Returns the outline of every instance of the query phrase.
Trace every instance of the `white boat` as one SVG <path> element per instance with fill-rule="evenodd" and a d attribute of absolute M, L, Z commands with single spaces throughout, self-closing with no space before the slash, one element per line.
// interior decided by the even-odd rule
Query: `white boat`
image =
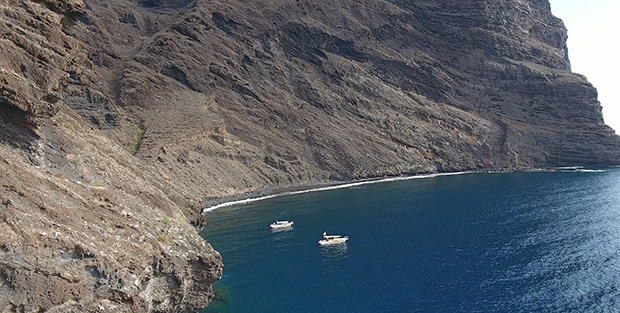
<path fill-rule="evenodd" d="M 270 224 L 270 227 L 273 229 L 279 229 L 290 228 L 295 223 L 292 221 L 275 221 L 274 223 Z"/>
<path fill-rule="evenodd" d="M 325 231 L 323 234 L 324 239 L 323 240 L 319 240 L 319 244 L 321 245 L 325 245 L 340 244 L 345 243 L 349 238 L 348 236 L 334 235 L 327 235 Z"/>

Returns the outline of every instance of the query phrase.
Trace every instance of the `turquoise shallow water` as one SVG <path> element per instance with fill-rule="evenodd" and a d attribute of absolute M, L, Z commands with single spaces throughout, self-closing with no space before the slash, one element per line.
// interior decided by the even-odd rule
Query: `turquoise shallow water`
<path fill-rule="evenodd" d="M 222 254 L 225 266 L 222 280 L 215 285 L 217 300 L 202 312 L 620 312 L 620 168 L 591 171 L 532 173 L 469 174 L 373 184 L 274 198 L 241 206 L 222 208 L 206 214 L 207 226 L 201 234 Z M 347 245 L 325 248 L 317 243 L 324 231 L 351 237 Z M 272 232 L 268 225 L 277 219 L 295 221 L 291 231 Z"/>

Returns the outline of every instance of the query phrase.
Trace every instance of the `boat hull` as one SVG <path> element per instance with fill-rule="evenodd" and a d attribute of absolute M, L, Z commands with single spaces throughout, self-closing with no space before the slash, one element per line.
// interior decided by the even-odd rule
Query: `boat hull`
<path fill-rule="evenodd" d="M 329 245 L 342 244 L 346 242 L 349 238 L 347 237 L 341 237 L 343 238 L 338 238 L 327 240 L 326 239 L 318 241 L 320 245 Z"/>
<path fill-rule="evenodd" d="M 286 222 L 288 223 L 275 224 L 277 223 L 273 223 L 269 226 L 273 229 L 282 229 L 291 228 L 294 223 L 295 222 Z"/>

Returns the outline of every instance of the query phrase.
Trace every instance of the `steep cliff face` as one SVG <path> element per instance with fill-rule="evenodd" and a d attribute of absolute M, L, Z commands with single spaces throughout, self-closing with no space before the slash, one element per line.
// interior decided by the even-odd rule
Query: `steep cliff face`
<path fill-rule="evenodd" d="M 179 175 L 218 194 L 273 185 L 329 179 L 347 179 L 416 172 L 493 168 L 519 168 L 574 164 L 607 164 L 620 162 L 618 137 L 603 122 L 595 90 L 583 76 L 571 73 L 566 48 L 566 31 L 561 21 L 551 15 L 548 1 L 373 1 L 355 1 L 257 1 L 250 3 L 230 1 L 164 1 L 156 3 L 122 2 L 104 7 L 93 2 L 86 31 L 75 35 L 91 47 L 91 60 L 109 72 L 114 102 L 146 129 L 137 155 Z M 84 110 L 78 103 L 71 108 Z M 183 169 L 177 169 L 181 158 Z"/>
<path fill-rule="evenodd" d="M 212 297 L 210 284 L 221 275 L 221 257 L 197 235 L 194 227 L 202 225 L 199 200 L 274 187 L 412 173 L 480 169 L 509 169 L 584 164 L 620 164 L 620 138 L 604 124 L 595 88 L 582 76 L 571 73 L 566 46 L 566 31 L 561 21 L 551 15 L 547 0 L 419 0 L 308 1 L 304 0 L 237 1 L 227 0 L 46 0 L 28 1 L 6 0 L 0 5 L 0 183 L 0 309 L 10 311 L 196 311 Z"/>
<path fill-rule="evenodd" d="M 212 296 L 211 284 L 221 277 L 221 257 L 198 234 L 189 221 L 198 214 L 200 207 L 191 208 L 192 203 L 174 190 L 163 176 L 155 176 L 150 166 L 135 159 L 128 151 L 88 124 L 65 105 L 75 93 L 96 103 L 107 98 L 94 87 L 87 87 L 95 81 L 79 82 L 78 77 L 83 75 L 96 77 L 95 67 L 87 60 L 84 45 L 67 33 L 80 26 L 76 19 L 86 12 L 84 2 L 79 1 L 11 1 L 0 4 L 0 18 L 2 37 L 0 48 L 0 190 L 0 312 L 195 312 L 205 307 Z M 105 107 L 93 105 L 92 110 L 101 111 Z M 82 86 L 84 93 L 77 93 L 77 86 Z"/>

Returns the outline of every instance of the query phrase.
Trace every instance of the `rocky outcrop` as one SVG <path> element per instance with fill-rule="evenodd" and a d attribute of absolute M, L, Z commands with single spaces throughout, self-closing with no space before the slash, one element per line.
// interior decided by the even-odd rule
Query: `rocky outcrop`
<path fill-rule="evenodd" d="M 620 138 L 604 124 L 595 88 L 582 76 L 571 72 L 563 22 L 551 15 L 548 0 L 503 1 L 461 0 L 262 1 L 242 2 L 227 0 L 49 0 L 23 1 L 7 0 L 0 7 L 2 43 L 0 47 L 0 200 L 0 309 L 8 311 L 110 311 L 191 312 L 207 304 L 211 296 L 210 284 L 221 275 L 221 257 L 195 233 L 202 224 L 200 199 L 286 186 L 424 172 L 620 164 Z"/>
<path fill-rule="evenodd" d="M 192 203 L 168 186 L 168 182 L 148 165 L 138 161 L 124 148 L 85 122 L 84 118 L 67 109 L 67 103 L 76 103 L 78 98 L 90 100 L 92 111 L 102 112 L 110 101 L 88 77 L 96 77 L 94 65 L 88 61 L 84 45 L 70 34 L 81 25 L 77 20 L 85 13 L 85 4 L 80 1 L 13 1 L 0 5 L 0 19 L 3 43 L 0 47 L 0 201 L 0 312 L 196 312 L 205 307 L 213 296 L 210 284 L 221 277 L 221 257 L 197 233 L 190 220 L 199 214 L 199 207 L 191 208 Z M 95 119 L 85 120 L 95 125 Z"/>
<path fill-rule="evenodd" d="M 84 168 L 82 174 L 90 179 L 98 177 L 99 181 L 84 181 L 58 174 L 50 175 L 33 166 L 28 160 L 4 149 L 0 153 L 0 301 L 0 308 L 6 312 L 196 312 L 205 307 L 212 296 L 211 284 L 221 276 L 221 257 L 196 232 L 176 205 L 154 186 L 144 182 L 154 178 L 147 175 L 136 177 L 131 165 L 123 161 L 125 150 L 113 151 L 104 138 L 91 137 L 99 142 L 80 148 L 65 156 L 71 166 Z M 80 140 L 73 130 L 65 129 L 67 140 Z M 75 124 L 76 132 L 85 132 L 86 125 Z M 101 150 L 93 151 L 96 145 L 107 146 Z M 66 119 L 61 112 L 58 117 Z"/>

